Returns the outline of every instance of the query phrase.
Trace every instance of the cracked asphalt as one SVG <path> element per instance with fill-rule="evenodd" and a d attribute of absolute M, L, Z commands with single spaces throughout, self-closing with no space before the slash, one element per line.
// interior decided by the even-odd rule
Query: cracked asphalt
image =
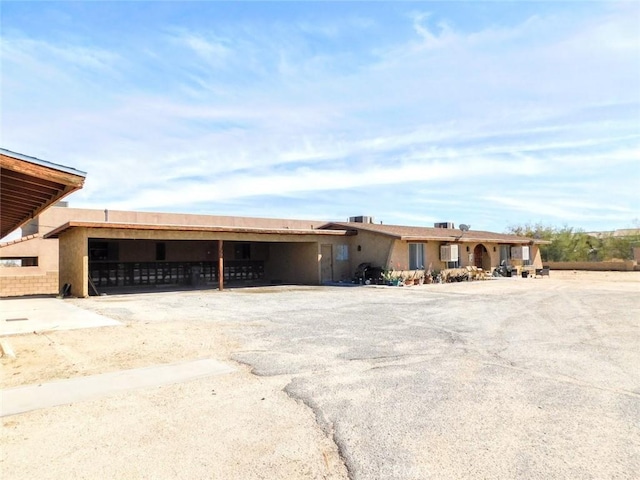
<path fill-rule="evenodd" d="M 312 408 L 321 427 L 334 438 L 352 479 L 503 478 L 636 478 L 640 468 L 640 309 L 637 284 L 591 285 L 543 279 L 493 281 L 399 289 L 377 288 L 310 289 L 303 292 L 282 291 L 265 295 L 239 290 L 232 295 L 242 299 L 245 322 L 238 322 L 232 331 L 244 347 L 232 357 L 251 366 L 258 376 L 291 376 L 285 392 Z"/>
<path fill-rule="evenodd" d="M 58 352 L 72 355 L 74 372 L 86 374 L 165 361 L 206 356 L 243 364 L 267 387 L 252 386 L 243 376 L 185 385 L 177 398 L 169 388 L 165 397 L 180 402 L 178 423 L 187 436 L 193 419 L 216 415 L 217 421 L 197 428 L 202 438 L 185 436 L 203 452 L 210 451 L 212 438 L 221 443 L 251 434 L 257 435 L 238 444 L 221 445 L 189 478 L 348 478 L 360 480 L 564 478 L 579 479 L 636 479 L 640 463 L 640 272 L 626 274 L 553 272 L 550 279 L 506 279 L 414 287 L 275 287 L 112 296 L 71 301 L 79 306 L 125 322 L 125 326 L 49 334 Z M 296 468 L 288 468 L 293 432 L 309 432 L 313 419 L 330 444 L 298 451 Z M 40 419 L 36 414 L 7 441 L 21 451 L 35 445 L 19 443 L 22 436 L 38 431 Z M 56 422 L 38 434 L 56 436 L 62 422 L 72 422 L 73 406 L 45 414 Z M 166 448 L 182 468 L 189 468 L 189 452 L 165 437 Z M 145 452 L 130 431 L 123 447 L 132 455 Z M 167 460 L 160 456 L 149 458 L 146 478 L 158 477 L 155 465 Z M 47 365 L 58 365 L 50 376 L 67 376 L 63 361 L 47 359 Z M 155 417 L 173 419 L 174 412 L 157 402 Z M 109 339 L 114 350 L 108 355 L 93 351 Z M 148 417 L 149 403 L 141 411 L 131 410 L 129 418 Z M 222 471 L 215 459 L 229 458 L 232 466 Z M 133 409 L 137 396 L 120 400 Z M 306 467 L 301 459 L 313 453 L 315 460 Z M 115 479 L 127 470 L 121 468 L 110 471 Z M 111 421 L 105 438 L 117 428 Z M 218 396 L 202 395 L 215 387 Z M 305 441 L 319 442 L 316 436 L 305 436 Z M 266 451 L 278 460 L 264 460 Z M 300 406 L 311 414 L 306 421 Z M 43 375 L 42 367 L 32 375 Z M 215 382 L 229 382 L 228 388 Z"/>

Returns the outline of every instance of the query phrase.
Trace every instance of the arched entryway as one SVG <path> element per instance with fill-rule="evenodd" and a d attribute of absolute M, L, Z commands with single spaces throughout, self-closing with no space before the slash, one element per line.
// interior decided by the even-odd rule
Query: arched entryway
<path fill-rule="evenodd" d="M 475 266 L 482 269 L 489 270 L 491 266 L 490 255 L 486 248 L 483 244 L 478 244 L 474 249 L 473 253 L 474 263 Z"/>

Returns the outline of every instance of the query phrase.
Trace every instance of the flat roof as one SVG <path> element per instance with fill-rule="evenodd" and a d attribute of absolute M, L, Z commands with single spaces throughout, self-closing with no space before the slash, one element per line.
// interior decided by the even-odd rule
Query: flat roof
<path fill-rule="evenodd" d="M 44 238 L 59 238 L 60 234 L 74 228 L 109 229 L 126 230 L 163 231 L 198 232 L 225 233 L 277 234 L 280 235 L 307 235 L 330 236 L 345 236 L 354 235 L 355 231 L 345 230 L 298 229 L 282 228 L 270 228 L 223 226 L 182 225 L 162 224 L 121 223 L 107 222 L 70 221 L 53 230 L 45 235 Z"/>

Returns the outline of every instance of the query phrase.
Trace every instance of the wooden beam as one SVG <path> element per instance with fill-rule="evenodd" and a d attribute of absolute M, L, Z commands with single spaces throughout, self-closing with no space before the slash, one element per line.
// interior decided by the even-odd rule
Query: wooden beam
<path fill-rule="evenodd" d="M 34 193 L 38 193 L 53 194 L 61 190 L 64 186 L 61 184 L 56 184 L 57 186 L 53 187 L 49 184 L 45 185 L 34 181 L 28 181 L 24 179 L 18 179 L 5 174 L 6 171 L 2 171 L 1 182 L 3 190 L 5 189 L 9 189 L 21 191 L 26 191 Z"/>
<path fill-rule="evenodd" d="M 223 248 L 223 241 L 218 239 L 218 287 L 221 292 L 224 288 L 224 269 Z"/>
<path fill-rule="evenodd" d="M 57 183 L 61 183 L 67 185 L 71 185 L 77 188 L 82 187 L 84 180 L 84 176 L 65 172 L 11 157 L 0 153 L 0 168 L 10 170 L 34 177 Z"/>

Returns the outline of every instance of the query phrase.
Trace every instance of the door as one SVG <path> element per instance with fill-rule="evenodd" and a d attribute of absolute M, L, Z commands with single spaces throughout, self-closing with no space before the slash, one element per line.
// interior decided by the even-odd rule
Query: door
<path fill-rule="evenodd" d="M 333 252 L 332 245 L 328 244 L 323 244 L 325 245 L 321 245 L 321 283 L 332 282 L 333 280 Z"/>
<path fill-rule="evenodd" d="M 481 244 L 478 244 L 474 249 L 473 255 L 474 257 L 474 265 L 479 268 L 484 268 L 483 266 L 484 262 L 484 258 L 487 252 L 485 247 Z"/>

